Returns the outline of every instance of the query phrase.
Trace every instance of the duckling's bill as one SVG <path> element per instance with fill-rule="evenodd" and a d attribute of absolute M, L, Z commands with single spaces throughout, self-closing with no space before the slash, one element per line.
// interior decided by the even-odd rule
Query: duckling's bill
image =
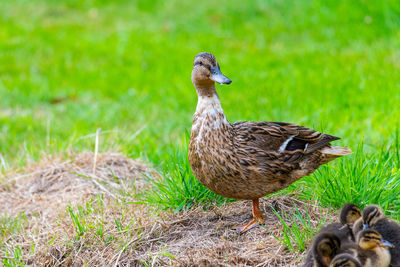
<path fill-rule="evenodd" d="M 211 67 L 211 73 L 212 73 L 210 78 L 214 81 L 220 84 L 230 84 L 232 81 L 227 77 L 223 75 L 218 66 L 213 66 L 215 67 Z"/>
<path fill-rule="evenodd" d="M 383 247 L 394 248 L 395 246 L 391 243 L 388 241 L 382 239 L 380 243 L 380 246 Z"/>

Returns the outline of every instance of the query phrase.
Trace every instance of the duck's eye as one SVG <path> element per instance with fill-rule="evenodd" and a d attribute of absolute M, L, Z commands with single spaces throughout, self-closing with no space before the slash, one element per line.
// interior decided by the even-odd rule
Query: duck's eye
<path fill-rule="evenodd" d="M 200 60 L 199 65 L 203 65 L 203 62 L 201 61 Z"/>

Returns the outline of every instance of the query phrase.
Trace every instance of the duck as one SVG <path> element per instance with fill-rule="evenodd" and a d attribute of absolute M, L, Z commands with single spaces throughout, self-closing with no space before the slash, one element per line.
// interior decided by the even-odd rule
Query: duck
<path fill-rule="evenodd" d="M 354 237 L 357 236 L 358 233 L 363 230 L 363 225 L 364 225 L 362 217 L 360 217 L 360 218 L 356 220 L 352 227 L 352 232 Z"/>
<path fill-rule="evenodd" d="M 373 229 L 380 233 L 384 239 L 388 241 L 394 245 L 389 249 L 391 256 L 391 266 L 396 267 L 400 267 L 400 226 L 395 222 L 385 217 L 383 210 L 377 205 L 370 205 L 365 207 L 362 213 L 362 223 L 360 221 L 357 229 L 353 229 L 353 232 L 360 228 L 362 224 L 363 230 L 364 229 Z"/>
<path fill-rule="evenodd" d="M 339 217 L 340 223 L 343 225 L 351 225 L 355 223 L 360 217 L 361 219 L 361 212 L 360 208 L 356 205 L 352 203 L 346 203 L 342 208 Z"/>
<path fill-rule="evenodd" d="M 379 232 L 372 229 L 367 229 L 359 232 L 357 236 L 357 242 L 353 244 L 348 244 L 345 246 L 341 247 L 341 253 L 347 253 L 352 255 L 358 259 L 362 266 L 369 267 L 389 267 L 391 260 L 391 255 L 388 249 L 394 246 L 388 241 L 384 240 Z"/>
<path fill-rule="evenodd" d="M 202 184 L 215 193 L 229 198 L 252 201 L 253 220 L 243 225 L 233 227 L 236 231 L 245 232 L 257 225 L 265 223 L 259 205 L 260 198 L 285 188 L 302 177 L 310 174 L 320 166 L 336 158 L 353 153 L 346 147 L 331 146 L 331 142 L 340 138 L 290 123 L 265 121 L 261 122 L 250 122 L 246 121 L 230 123 L 224 113 L 216 90 L 215 83 L 224 84 L 231 84 L 231 80 L 222 73 L 214 54 L 203 52 L 195 56 L 191 75 L 191 79 L 197 93 L 198 99 L 196 110 L 194 114 L 190 138 L 188 158 L 193 173 Z"/>
<path fill-rule="evenodd" d="M 346 203 L 341 209 L 339 216 L 339 221 L 341 222 L 335 223 L 331 223 L 321 228 L 320 232 L 328 232 L 335 233 L 340 239 L 342 244 L 355 242 L 355 237 L 353 234 L 352 227 L 355 221 L 361 218 L 361 212 L 360 208 L 356 205 L 351 203 Z"/>
<path fill-rule="evenodd" d="M 361 263 L 358 260 L 358 259 L 351 255 L 347 253 L 342 253 L 337 255 L 332 259 L 332 260 L 329 266 L 330 267 L 362 267 Z"/>
<path fill-rule="evenodd" d="M 340 252 L 341 242 L 339 238 L 335 233 L 325 232 L 319 232 L 314 238 L 312 244 L 311 249 L 308 254 L 305 262 L 303 267 L 322 267 L 329 266 L 333 258 Z"/>

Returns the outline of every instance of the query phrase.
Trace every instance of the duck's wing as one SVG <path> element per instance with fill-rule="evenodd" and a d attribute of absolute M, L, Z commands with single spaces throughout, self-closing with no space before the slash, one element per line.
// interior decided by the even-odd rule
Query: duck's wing
<path fill-rule="evenodd" d="M 329 145 L 329 143 L 340 138 L 334 136 L 321 133 L 311 129 L 293 124 L 281 122 L 238 122 L 231 125 L 233 126 L 235 143 L 239 147 L 257 148 L 265 151 L 285 153 L 286 152 L 301 151 L 305 154 L 311 153 Z"/>

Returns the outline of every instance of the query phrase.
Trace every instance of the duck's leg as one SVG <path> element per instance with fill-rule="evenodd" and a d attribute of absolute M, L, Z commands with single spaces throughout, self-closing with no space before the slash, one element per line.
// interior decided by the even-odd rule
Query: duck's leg
<path fill-rule="evenodd" d="M 259 199 L 254 199 L 256 200 L 252 200 L 252 204 L 253 220 L 246 224 L 239 226 L 233 227 L 233 229 L 241 232 L 245 232 L 258 225 L 259 223 L 262 224 L 264 223 L 264 220 L 261 213 L 259 206 Z"/>

